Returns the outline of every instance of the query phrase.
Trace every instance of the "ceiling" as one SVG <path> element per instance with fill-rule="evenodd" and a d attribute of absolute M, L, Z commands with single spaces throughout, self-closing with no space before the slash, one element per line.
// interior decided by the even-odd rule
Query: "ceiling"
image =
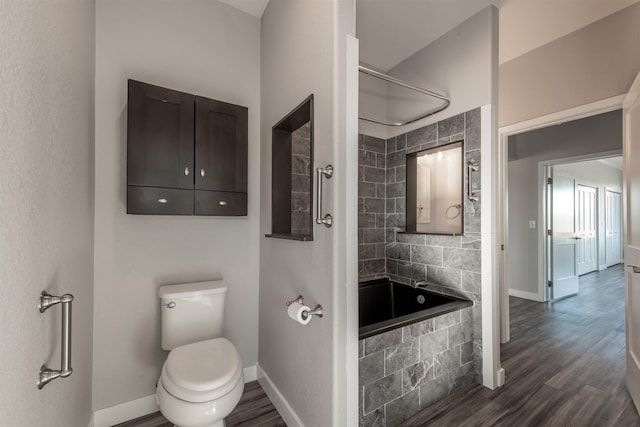
<path fill-rule="evenodd" d="M 622 170 L 623 168 L 623 157 L 621 156 L 618 156 L 614 157 L 610 157 L 602 159 L 597 160 L 606 165 L 614 168 L 618 170 Z"/>
<path fill-rule="evenodd" d="M 383 71 L 387 71 L 460 24 L 485 7 L 490 4 L 501 5 L 505 0 L 356 0 L 356 34 L 360 42 L 360 61 Z"/>

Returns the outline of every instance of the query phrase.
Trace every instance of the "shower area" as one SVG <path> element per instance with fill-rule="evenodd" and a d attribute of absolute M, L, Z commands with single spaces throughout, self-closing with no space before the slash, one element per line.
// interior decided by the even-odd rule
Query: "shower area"
<path fill-rule="evenodd" d="M 357 33 L 360 43 L 358 222 L 358 269 L 360 296 L 359 387 L 359 417 L 361 426 L 397 425 L 463 386 L 483 382 L 481 259 L 483 236 L 481 228 L 482 182 L 481 149 L 489 133 L 491 104 L 495 104 L 495 94 L 492 90 L 492 53 L 496 46 L 497 9 L 492 6 L 480 7 L 475 3 L 446 16 L 452 20 L 429 40 L 398 53 L 407 40 L 390 35 L 411 18 L 383 2 L 357 1 Z M 363 291 L 385 280 L 393 284 L 388 299 L 401 288 L 418 287 L 467 302 L 457 308 L 432 315 L 422 311 L 409 315 L 398 305 L 394 314 L 397 328 L 379 328 L 380 333 L 371 336 L 372 325 L 362 325 L 368 303 Z M 423 5 L 421 11 L 412 10 L 411 14 L 428 13 L 429 5 Z M 387 294 L 380 294 L 375 299 L 379 305 Z"/>

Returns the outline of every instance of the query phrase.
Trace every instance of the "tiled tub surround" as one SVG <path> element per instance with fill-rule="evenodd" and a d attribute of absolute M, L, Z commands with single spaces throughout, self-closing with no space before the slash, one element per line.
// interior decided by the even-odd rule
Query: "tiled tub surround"
<path fill-rule="evenodd" d="M 359 174 L 358 191 L 359 195 L 358 214 L 358 247 L 359 275 L 360 279 L 380 277 L 385 276 L 386 257 L 385 223 L 386 159 L 386 144 L 385 140 L 368 136 L 359 135 Z"/>
<path fill-rule="evenodd" d="M 465 369 L 470 371 L 477 382 L 482 383 L 481 286 L 480 262 L 481 258 L 480 209 L 481 197 L 480 169 L 472 176 L 471 189 L 480 198 L 479 202 L 470 202 L 467 197 L 467 171 L 464 167 L 464 236 L 413 234 L 404 234 L 405 224 L 406 154 L 464 139 L 465 163 L 472 159 L 481 166 L 480 147 L 480 110 L 479 108 L 386 140 L 384 207 L 385 229 L 385 266 L 381 269 L 378 264 L 364 264 L 366 258 L 360 258 L 360 280 L 374 276 L 387 276 L 400 283 L 410 283 L 417 280 L 426 280 L 435 285 L 432 289 L 441 290 L 452 289 L 463 294 L 475 303 L 473 307 L 463 310 L 466 321 L 465 328 L 470 331 L 469 340 L 465 342 L 465 355 L 471 354 L 471 363 L 464 363 Z M 373 224 L 366 208 L 363 201 L 372 194 L 370 187 L 365 188 L 369 193 L 363 192 L 363 183 L 369 182 L 361 179 L 360 185 L 359 248 L 370 244 L 371 236 L 363 232 Z M 414 396 L 391 401 L 385 405 L 385 411 L 390 408 L 393 414 L 397 405 L 403 405 L 408 413 L 415 408 L 415 389 Z M 368 178 L 362 175 L 368 166 L 364 166 L 362 153 L 367 151 L 367 141 L 382 141 L 375 138 L 360 135 L 360 178 Z M 397 378 L 386 372 L 378 388 L 395 390 Z M 426 397 L 428 388 L 444 387 L 444 379 L 439 375 L 437 380 L 421 386 Z M 363 405 L 365 425 L 374 425 L 367 422 L 377 417 L 370 411 L 372 406 Z M 419 409 L 436 400 L 419 401 Z M 459 382 L 453 381 L 446 386 L 457 386 Z M 369 370 L 363 367 L 361 358 L 361 372 Z M 376 216 L 375 234 L 379 225 Z M 450 354 L 458 350 L 447 348 Z M 399 340 L 400 345 L 412 346 Z M 364 390 L 361 373 L 361 392 Z M 372 354 L 365 351 L 365 358 Z M 382 193 L 376 191 L 376 199 Z M 440 395 L 434 391 L 432 395 Z"/>
<path fill-rule="evenodd" d="M 359 412 L 361 427 L 383 426 L 391 427 L 396 425 L 449 394 L 457 388 L 475 382 L 473 355 L 473 330 L 472 307 L 460 310 L 367 338 L 359 341 L 359 385 L 360 389 Z"/>
<path fill-rule="evenodd" d="M 291 176 L 291 211 L 291 235 L 310 235 L 312 226 L 311 222 L 310 207 L 311 203 L 310 184 L 311 163 L 310 132 L 311 126 L 309 122 L 293 132 L 291 136 L 292 167 Z"/>

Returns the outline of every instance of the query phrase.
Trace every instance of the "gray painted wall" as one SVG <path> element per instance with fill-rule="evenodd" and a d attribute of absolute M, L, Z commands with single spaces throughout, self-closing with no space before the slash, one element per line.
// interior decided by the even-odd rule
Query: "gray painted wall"
<path fill-rule="evenodd" d="M 258 19 L 215 1 L 204 0 L 166 1 L 144 0 L 97 0 L 96 64 L 95 283 L 94 397 L 93 406 L 95 410 L 154 394 L 156 382 L 167 353 L 161 349 L 158 289 L 161 285 L 224 278 L 228 286 L 224 333 L 236 346 L 246 367 L 257 364 L 258 308 L 260 138 L 259 134 L 260 88 L 260 23 Z M 138 80 L 249 107 L 248 216 L 233 218 L 126 215 L 125 211 L 127 87 L 127 78 Z"/>
<path fill-rule="evenodd" d="M 516 135 L 509 138 L 508 191 L 508 213 L 509 225 L 506 249 L 508 258 L 507 269 L 507 282 L 509 289 L 538 294 L 538 254 L 541 249 L 538 245 L 539 223 L 535 229 L 529 229 L 528 222 L 538 217 L 538 162 L 622 149 L 622 118 L 620 110 Z"/>
<path fill-rule="evenodd" d="M 93 2 L 81 0 L 55 1 L 10 1 L 0 1 L 0 96 L 3 101 L 0 105 L 0 243 L 0 339 L 3 343 L 0 360 L 3 371 L 0 386 L 0 423 L 9 426 L 85 426 L 89 424 L 91 413 L 92 328 L 93 315 L 94 111 L 95 6 Z M 35 386 L 41 364 L 45 363 L 53 369 L 60 369 L 60 305 L 40 314 L 37 306 L 42 289 L 56 295 L 73 293 L 72 365 L 74 372 L 69 378 L 56 380 L 40 391 Z"/>
<path fill-rule="evenodd" d="M 570 34 L 505 63 L 499 66 L 499 126 L 505 126 L 626 93 L 640 69 L 640 50 L 637 45 L 640 35 L 640 3 L 636 3 Z"/>

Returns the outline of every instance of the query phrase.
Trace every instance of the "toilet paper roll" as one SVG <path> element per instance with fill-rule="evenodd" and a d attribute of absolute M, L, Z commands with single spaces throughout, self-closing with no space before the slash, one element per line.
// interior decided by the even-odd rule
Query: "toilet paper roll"
<path fill-rule="evenodd" d="M 287 312 L 290 318 L 303 325 L 307 325 L 311 320 L 311 316 L 306 315 L 306 318 L 303 317 L 303 312 L 309 312 L 311 308 L 295 301 L 289 305 Z"/>

